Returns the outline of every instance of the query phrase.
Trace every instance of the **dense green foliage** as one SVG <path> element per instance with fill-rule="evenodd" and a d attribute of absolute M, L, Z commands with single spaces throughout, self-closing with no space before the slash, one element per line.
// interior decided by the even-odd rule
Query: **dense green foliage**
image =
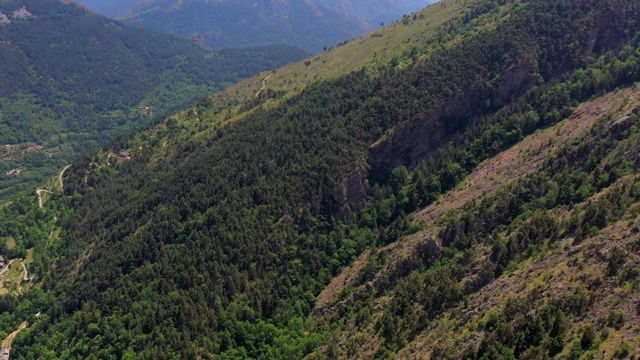
<path fill-rule="evenodd" d="M 622 133 L 613 132 L 601 122 L 585 136 L 566 146 L 537 173 L 503 188 L 499 193 L 480 202 L 467 204 L 462 212 L 443 217 L 440 224 L 445 227 L 440 236 L 445 247 L 435 260 L 431 254 L 420 253 L 396 266 L 399 273 L 384 274 L 375 285 L 357 293 L 357 301 L 341 303 L 337 316 L 354 320 L 344 331 L 356 335 L 374 321 L 376 331 L 383 340 L 383 346 L 376 355 L 386 357 L 403 348 L 448 309 L 463 302 L 465 295 L 485 285 L 508 269 L 550 247 L 562 236 L 575 236 L 576 243 L 617 221 L 640 199 L 637 180 L 630 180 L 595 201 L 585 201 L 623 176 L 637 172 L 637 161 L 626 158 L 638 145 L 638 117 L 632 114 Z M 386 196 L 382 196 L 364 213 L 368 223 L 384 212 L 384 218 L 393 218 L 425 206 L 459 182 L 484 159 L 509 147 L 541 126 L 548 126 L 570 114 L 574 107 L 589 96 L 638 80 L 639 39 L 637 35 L 630 45 L 585 62 L 586 68 L 575 71 L 564 81 L 535 87 L 522 97 L 458 136 L 412 173 L 400 168 L 393 170 Z M 557 304 L 546 304 L 543 296 L 524 303 L 519 315 L 507 308 L 502 324 L 487 325 L 486 331 L 492 331 L 491 336 L 485 337 L 478 349 L 435 348 L 435 358 L 457 358 L 462 352 L 466 358 L 534 359 L 557 355 L 570 340 L 567 336 L 567 315 L 579 320 L 589 307 L 591 292 L 580 288 L 576 293 Z M 634 249 L 615 248 L 608 259 L 607 276 L 616 276 L 626 261 L 626 254 Z M 385 252 L 372 257 L 361 275 L 361 285 L 372 279 L 369 268 L 379 269 L 388 261 Z M 381 296 L 394 296 L 380 319 L 374 320 L 370 309 Z M 571 207 L 581 204 L 567 221 L 559 223 L 547 212 L 554 209 Z M 479 245 L 489 245 L 493 255 L 477 270 L 476 255 Z M 529 8 L 543 19 L 555 5 L 531 2 Z M 614 311 L 607 320 L 609 326 L 619 329 L 622 323 L 621 314 Z M 358 350 L 357 335 L 344 348 L 347 356 L 354 356 Z M 463 287 L 465 277 L 478 271 L 478 281 L 471 289 Z M 546 314 L 543 319 L 522 319 L 528 308 Z M 620 276 L 620 283 L 638 281 L 633 267 L 630 277 Z M 590 349 L 590 345 L 583 345 L 578 354 Z M 621 345 L 619 353 L 629 348 Z"/>
<path fill-rule="evenodd" d="M 23 7 L 33 16 L 22 19 L 13 19 L 11 23 L 0 26 L 0 60 L 4 70 L 0 75 L 0 144 L 18 144 L 31 142 L 47 146 L 40 154 L 19 154 L 16 159 L 11 159 L 0 150 L 0 158 L 6 158 L 5 163 L 0 163 L 0 183 L 0 195 L 16 192 L 29 181 L 40 181 L 63 163 L 89 150 L 94 150 L 120 134 L 130 131 L 144 121 L 186 105 L 199 97 L 265 70 L 273 69 L 302 58 L 306 55 L 301 49 L 285 46 L 225 50 L 217 52 L 208 51 L 194 42 L 121 25 L 73 5 L 66 5 L 58 1 L 14 0 L 0 3 L 0 12 L 10 14 Z M 10 169 L 27 167 L 20 177 L 9 178 L 5 175 Z M 55 160 L 43 158 L 46 151 L 55 153 Z"/>
<path fill-rule="evenodd" d="M 316 322 L 310 315 L 316 297 L 333 276 L 365 250 L 389 243 L 416 229 L 406 214 L 426 205 L 454 186 L 482 161 L 519 141 L 524 136 L 564 118 L 572 107 L 594 95 L 640 79 L 638 38 L 633 22 L 640 18 L 640 4 L 631 4 L 622 12 L 617 0 L 555 1 L 534 0 L 520 4 L 486 1 L 445 28 L 437 40 L 426 42 L 381 68 L 375 77 L 363 70 L 333 80 L 317 83 L 280 105 L 265 109 L 259 108 L 241 120 L 196 134 L 197 128 L 187 127 L 191 111 L 180 120 L 168 119 L 74 164 L 65 177 L 65 194 L 52 196 L 66 211 L 58 221 L 63 229 L 63 244 L 42 251 L 56 263 L 39 262 L 49 305 L 45 317 L 20 334 L 14 348 L 16 358 L 246 358 L 300 358 L 332 340 L 332 332 L 344 330 L 354 333 L 375 320 L 375 331 L 385 341 L 377 356 L 388 357 L 426 329 L 444 311 L 463 300 L 466 291 L 459 285 L 472 263 L 474 246 L 489 245 L 494 255 L 482 270 L 488 282 L 509 266 L 555 240 L 560 232 L 575 232 L 578 239 L 616 219 L 639 196 L 635 183 L 599 200 L 600 204 L 585 204 L 572 220 L 559 225 L 544 210 L 580 202 L 634 168 L 620 156 L 607 156 L 637 134 L 637 117 L 630 119 L 633 125 L 622 137 L 614 138 L 599 127 L 591 135 L 599 140 L 565 148 L 541 173 L 515 183 L 498 195 L 468 206 L 462 213 L 443 220 L 445 248 L 436 260 L 425 254 L 404 264 L 402 271 L 387 274 L 353 302 L 342 302 L 333 317 Z M 368 164 L 369 145 L 460 94 L 464 93 L 472 113 L 441 119 L 452 142 L 429 156 L 417 168 L 374 169 L 380 182 L 371 185 L 368 198 L 351 204 L 340 196 L 354 171 Z M 534 297 L 522 310 L 508 307 L 483 325 L 499 337 L 486 339 L 479 349 L 467 349 L 468 357 L 556 355 L 565 343 L 567 319 L 587 309 L 577 296 L 552 305 Z M 499 95 L 503 78 L 523 59 L 534 59 L 536 83 L 510 90 L 506 106 Z M 596 41 L 591 57 L 584 56 L 579 44 L 588 44 L 595 26 L 607 23 L 603 31 L 616 41 Z M 374 319 L 370 310 L 379 295 L 394 295 L 381 318 Z M 385 260 L 383 253 L 359 277 L 366 283 Z M 106 155 L 111 150 L 134 149 L 132 160 L 116 160 Z M 610 276 L 622 276 L 620 254 L 610 259 Z M 521 322 L 524 310 L 539 309 L 530 322 Z M 214 104 L 202 100 L 196 110 L 203 115 Z M 533 338 L 509 337 L 517 333 L 533 333 Z M 506 240 L 497 235 L 506 230 L 515 235 Z M 612 326 L 621 323 L 618 315 L 609 316 Z M 325 351 L 335 356 L 336 347 L 328 346 Z M 357 349 L 345 349 L 352 357 Z"/>

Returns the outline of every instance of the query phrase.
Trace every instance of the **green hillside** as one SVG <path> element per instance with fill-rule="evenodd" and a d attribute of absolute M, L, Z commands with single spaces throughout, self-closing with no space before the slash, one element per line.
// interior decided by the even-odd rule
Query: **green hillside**
<path fill-rule="evenodd" d="M 125 26 L 89 12 L 82 8 L 57 1 L 12 0 L 0 3 L 0 13 L 7 14 L 9 23 L 0 26 L 0 61 L 4 70 L 0 74 L 0 144 L 13 146 L 0 148 L 0 197 L 31 186 L 49 176 L 83 152 L 96 149 L 116 136 L 132 130 L 144 122 L 184 106 L 201 96 L 223 88 L 239 80 L 268 69 L 273 69 L 302 58 L 305 54 L 302 50 L 286 46 L 269 47 L 211 52 L 192 42 Z M 22 170 L 19 176 L 4 175 L 13 169 Z"/>
<path fill-rule="evenodd" d="M 431 7 L 388 28 L 293 65 L 230 87 L 74 163 L 64 174 L 62 192 L 52 180 L 43 209 L 34 197 L 19 197 L 1 209 L 0 235 L 14 246 L 0 251 L 15 259 L 34 249 L 30 271 L 38 286 L 26 292 L 0 296 L 0 331 L 8 334 L 25 321 L 31 325 L 16 336 L 11 352 L 12 358 L 268 359 L 401 358 L 535 359 L 557 357 L 576 359 L 604 353 L 621 358 L 638 352 L 638 208 L 637 178 L 640 34 L 640 3 L 617 0 L 450 1 Z M 341 51 L 372 48 L 378 50 L 356 61 Z M 117 155 L 124 151 L 132 153 L 128 160 Z"/>

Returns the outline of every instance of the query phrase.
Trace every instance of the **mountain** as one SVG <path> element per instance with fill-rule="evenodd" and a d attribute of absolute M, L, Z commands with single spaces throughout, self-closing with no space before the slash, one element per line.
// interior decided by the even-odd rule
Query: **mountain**
<path fill-rule="evenodd" d="M 103 9 L 105 15 L 118 13 L 113 17 L 125 23 L 157 31 L 196 38 L 215 48 L 243 47 L 286 43 L 300 47 L 312 52 L 317 52 L 379 27 L 381 22 L 390 22 L 425 7 L 429 2 L 423 0 L 399 1 L 391 0 L 363 1 L 346 0 L 340 1 L 327 0 L 317 1 L 267 0 L 264 1 L 234 0 L 215 1 L 199 0 L 176 1 L 172 0 L 142 0 L 125 3 L 116 11 L 117 4 L 109 4 L 108 8 L 104 8 L 104 2 L 93 0 L 83 0 L 82 3 L 99 12 Z"/>
<path fill-rule="evenodd" d="M 395 21 L 424 8 L 437 1 L 429 0 L 332 0 L 318 0 L 319 4 L 337 13 L 343 18 L 358 22 L 361 28 L 367 31 L 371 31 L 379 27 L 381 23 L 387 23 Z"/>
<path fill-rule="evenodd" d="M 126 9 L 134 4 L 135 0 L 85 0 L 83 1 L 76 1 L 77 3 L 81 3 L 87 6 L 96 12 L 110 18 L 113 18 Z"/>
<path fill-rule="evenodd" d="M 35 195 L 19 197 L 0 209 L 0 235 L 8 244 L 0 250 L 8 259 L 25 258 L 34 281 L 6 288 L 10 295 L 0 296 L 0 331 L 8 334 L 27 321 L 13 342 L 10 355 L 20 358 L 195 358 L 320 359 L 351 358 L 518 359 L 624 357 L 639 353 L 640 226 L 638 222 L 640 150 L 640 41 L 636 22 L 640 17 L 640 3 L 615 0 L 450 1 L 428 8 L 400 22 L 287 67 L 264 73 L 200 100 L 192 106 L 113 143 L 73 164 L 64 174 L 48 183 L 42 209 Z"/>
<path fill-rule="evenodd" d="M 43 179 L 86 150 L 90 150 L 154 117 L 184 106 L 199 96 L 221 89 L 238 80 L 268 69 L 273 69 L 306 56 L 301 49 L 283 46 L 212 52 L 191 41 L 126 26 L 92 13 L 82 7 L 57 1 L 12 0 L 0 2 L 0 12 L 5 20 L 0 27 L 0 63 L 3 70 L 0 75 L 0 143 L 8 146 L 0 149 L 0 196 L 13 193 Z M 13 169 L 23 169 L 18 176 L 6 176 Z"/>

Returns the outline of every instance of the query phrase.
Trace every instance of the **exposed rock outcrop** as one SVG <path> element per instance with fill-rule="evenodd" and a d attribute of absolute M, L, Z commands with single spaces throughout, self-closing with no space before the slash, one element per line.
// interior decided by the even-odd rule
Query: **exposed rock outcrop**
<path fill-rule="evenodd" d="M 33 13 L 32 15 L 23 5 L 23 7 L 16 11 L 14 11 L 13 16 L 14 19 L 25 19 L 33 17 Z"/>
<path fill-rule="evenodd" d="M 367 181 L 368 177 L 368 172 L 362 165 L 357 165 L 354 169 L 345 176 L 341 182 L 339 187 L 333 189 L 330 194 L 331 201 L 339 206 L 343 206 L 358 203 L 365 199 L 368 191 L 368 185 Z"/>
<path fill-rule="evenodd" d="M 11 24 L 11 21 L 4 13 L 0 12 L 0 25 L 6 25 Z"/>
<path fill-rule="evenodd" d="M 459 93 L 443 102 L 441 106 L 414 118 L 397 128 L 394 134 L 372 145 L 369 160 L 374 178 L 386 178 L 395 167 L 403 165 L 413 168 L 447 142 L 448 137 L 461 130 L 476 120 L 485 101 L 492 102 L 494 109 L 508 104 L 511 100 L 524 94 L 535 85 L 540 73 L 535 54 L 522 54 L 517 62 L 504 70 L 500 77 L 500 81 L 494 92 L 482 86 Z M 578 57 L 586 57 L 604 49 L 615 48 L 625 37 L 616 26 L 611 24 L 596 24 L 587 34 L 584 45 L 576 49 Z M 621 130 L 622 122 L 615 130 Z"/>
<path fill-rule="evenodd" d="M 372 145 L 370 149 L 370 156 L 369 160 L 374 178 L 386 178 L 393 169 L 401 165 L 405 165 L 411 168 L 431 154 L 445 143 L 448 136 L 465 127 L 471 121 L 475 120 L 478 98 L 477 92 L 470 91 L 466 93 L 459 93 L 441 105 L 438 109 L 415 117 L 410 121 L 396 129 L 391 136 Z"/>
<path fill-rule="evenodd" d="M 612 135 L 614 139 L 619 140 L 621 140 L 624 136 L 625 131 L 629 129 L 631 125 L 629 116 L 623 116 L 617 120 L 610 126 L 610 130 Z"/>
<path fill-rule="evenodd" d="M 513 65 L 506 70 L 503 75 L 500 83 L 494 97 L 494 104 L 497 106 L 502 106 L 508 103 L 512 98 L 521 96 L 535 85 L 536 78 L 538 71 L 537 61 L 534 59 L 525 59 Z"/>
<path fill-rule="evenodd" d="M 371 146 L 369 159 L 374 177 L 385 178 L 397 166 L 404 165 L 412 168 L 432 154 L 440 147 L 445 144 L 450 136 L 476 121 L 482 108 L 482 104 L 488 100 L 498 107 L 505 105 L 512 99 L 522 95 L 534 86 L 538 75 L 538 66 L 534 57 L 523 57 L 519 62 L 506 69 L 502 75 L 498 87 L 492 95 L 489 89 L 481 85 L 474 89 L 469 89 L 450 98 L 443 102 L 441 106 L 428 113 L 421 114 L 398 128 L 393 135 L 376 143 Z"/>

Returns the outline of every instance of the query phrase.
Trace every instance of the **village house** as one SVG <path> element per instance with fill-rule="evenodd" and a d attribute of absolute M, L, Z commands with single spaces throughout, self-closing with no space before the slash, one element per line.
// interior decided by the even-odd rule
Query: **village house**
<path fill-rule="evenodd" d="M 5 265 L 5 261 L 3 256 L 1 254 L 0 257 L 0 269 L 3 269 Z"/>
<path fill-rule="evenodd" d="M 120 158 L 126 159 L 130 159 L 130 158 L 132 154 L 129 152 L 121 152 L 119 155 Z"/>

